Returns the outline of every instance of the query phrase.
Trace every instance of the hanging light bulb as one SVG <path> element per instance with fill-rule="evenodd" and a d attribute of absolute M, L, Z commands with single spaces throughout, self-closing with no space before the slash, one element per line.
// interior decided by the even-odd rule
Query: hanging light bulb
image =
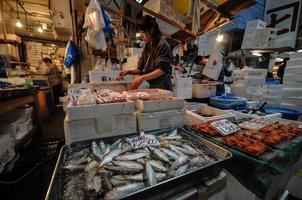
<path fill-rule="evenodd" d="M 18 28 L 22 28 L 23 26 L 23 25 L 20 20 L 21 19 L 17 18 L 16 25 Z"/>
<path fill-rule="evenodd" d="M 220 33 L 220 35 L 219 33 L 216 39 L 217 42 L 222 42 L 224 38 L 223 34 Z"/>
<path fill-rule="evenodd" d="M 43 31 L 43 30 L 40 26 L 38 29 L 38 32 L 42 33 Z"/>

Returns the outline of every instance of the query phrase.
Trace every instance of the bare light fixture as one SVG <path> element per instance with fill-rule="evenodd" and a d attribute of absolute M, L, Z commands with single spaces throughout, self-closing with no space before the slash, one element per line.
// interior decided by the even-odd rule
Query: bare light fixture
<path fill-rule="evenodd" d="M 23 25 L 20 20 L 19 16 L 18 5 L 18 0 L 16 0 L 16 4 L 17 14 L 17 18 L 16 25 L 18 28 L 22 28 L 23 26 Z"/>
<path fill-rule="evenodd" d="M 39 26 L 38 31 L 38 32 L 42 33 L 43 31 L 44 30 L 40 27 L 42 26 Z"/>
<path fill-rule="evenodd" d="M 217 37 L 216 40 L 218 42 L 222 42 L 224 38 L 223 34 L 220 33 Z"/>

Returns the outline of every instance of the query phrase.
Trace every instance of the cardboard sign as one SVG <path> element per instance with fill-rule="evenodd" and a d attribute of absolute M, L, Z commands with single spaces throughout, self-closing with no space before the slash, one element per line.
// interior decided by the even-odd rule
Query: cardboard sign
<path fill-rule="evenodd" d="M 158 146 L 160 145 L 158 141 L 155 137 L 154 135 L 149 135 L 141 134 L 141 135 L 136 137 L 130 138 L 126 138 L 126 139 L 132 147 L 133 149 L 137 149 L 148 146 Z"/>
<path fill-rule="evenodd" d="M 224 136 L 229 135 L 236 132 L 240 131 L 240 128 L 236 125 L 232 123 L 226 119 L 221 120 L 217 121 L 211 123 L 211 126 L 215 129 L 222 135 Z"/>
<path fill-rule="evenodd" d="M 74 102 L 78 101 L 78 98 L 83 95 L 86 94 L 92 94 L 91 90 L 89 89 L 71 88 L 73 89 L 68 89 L 68 96 L 71 102 Z"/>

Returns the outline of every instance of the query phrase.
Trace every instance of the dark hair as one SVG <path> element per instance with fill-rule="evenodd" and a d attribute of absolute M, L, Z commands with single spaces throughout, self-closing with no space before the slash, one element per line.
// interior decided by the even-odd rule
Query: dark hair
<path fill-rule="evenodd" d="M 194 60 L 194 63 L 198 65 L 199 65 L 202 60 L 204 59 L 208 59 L 210 57 L 208 56 L 196 56 Z"/>
<path fill-rule="evenodd" d="M 158 43 L 160 40 L 162 35 L 158 25 L 156 21 L 155 17 L 151 17 L 150 15 L 144 15 L 142 19 L 142 23 L 140 23 L 138 27 L 139 31 L 142 31 L 151 33 L 152 39 L 156 43 Z M 153 33 L 152 31 L 153 29 Z"/>
<path fill-rule="evenodd" d="M 51 63 L 52 65 L 52 60 L 50 58 L 46 57 L 41 60 L 46 63 Z"/>

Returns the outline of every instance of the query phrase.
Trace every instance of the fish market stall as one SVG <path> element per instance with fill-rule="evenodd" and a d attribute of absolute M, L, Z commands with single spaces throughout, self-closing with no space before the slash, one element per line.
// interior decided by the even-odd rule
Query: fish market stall
<path fill-rule="evenodd" d="M 260 117 L 256 118 L 242 119 L 233 123 L 225 119 L 207 122 L 199 122 L 192 126 L 187 126 L 186 129 L 193 132 L 198 137 L 205 138 L 222 147 L 226 148 L 233 153 L 233 157 L 225 165 L 225 169 L 229 172 L 229 176 L 233 183 L 228 195 L 232 199 L 236 199 L 240 196 L 244 199 L 272 199 L 280 196 L 284 190 L 289 179 L 296 171 L 302 167 L 302 137 L 301 122 L 291 121 L 273 117 Z"/>
<path fill-rule="evenodd" d="M 163 199 L 193 187 L 201 183 L 202 179 L 195 177 L 212 176 L 217 176 L 221 170 L 221 163 L 224 162 L 232 156 L 230 152 L 202 138 L 198 138 L 187 131 L 183 129 L 166 128 L 153 131 L 148 131 L 129 135 L 76 142 L 70 145 L 66 145 L 62 148 L 47 194 L 46 199 L 52 200 L 59 199 L 84 199 L 88 198 L 115 199 Z"/>

